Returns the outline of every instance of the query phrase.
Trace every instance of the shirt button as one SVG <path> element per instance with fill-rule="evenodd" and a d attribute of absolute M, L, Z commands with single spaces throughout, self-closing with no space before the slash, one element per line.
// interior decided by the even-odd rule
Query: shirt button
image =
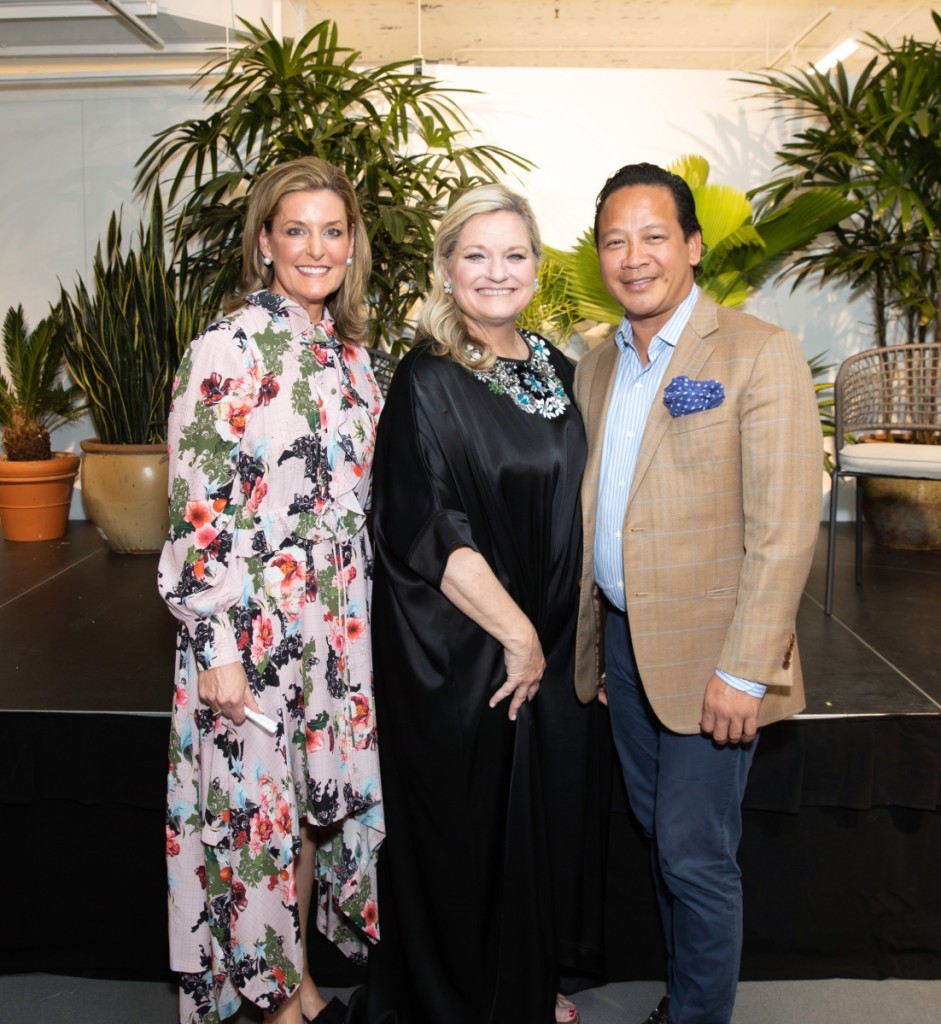
<path fill-rule="evenodd" d="M 614 531 L 613 536 L 616 538 L 620 538 L 621 534 L 621 530 L 618 530 Z"/>
<path fill-rule="evenodd" d="M 626 485 L 626 481 L 624 480 L 620 480 L 618 484 L 619 488 L 624 488 Z"/>
<path fill-rule="evenodd" d="M 617 583 L 617 587 L 619 590 L 623 590 L 624 586 L 624 584 L 622 580 Z"/>

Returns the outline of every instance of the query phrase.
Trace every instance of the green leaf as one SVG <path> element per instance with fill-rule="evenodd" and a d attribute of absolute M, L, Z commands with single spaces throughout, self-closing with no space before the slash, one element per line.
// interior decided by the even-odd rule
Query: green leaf
<path fill-rule="evenodd" d="M 793 135 L 780 147 L 775 179 L 755 192 L 772 204 L 826 190 L 840 192 L 851 205 L 833 226 L 831 236 L 793 262 L 788 270 L 796 283 L 815 277 L 821 282 L 840 281 L 852 289 L 866 289 L 872 301 L 876 342 L 885 343 L 894 322 L 909 342 L 941 334 L 941 145 L 936 128 L 941 105 L 941 46 L 938 39 L 927 41 L 906 37 L 896 45 L 870 34 L 866 40 L 874 55 L 860 74 L 851 81 L 840 64 L 826 77 L 811 72 L 777 73 L 739 79 L 761 88 L 761 94 L 776 103 L 793 128 Z M 941 21 L 935 12 L 932 20 L 941 36 Z"/>
<path fill-rule="evenodd" d="M 189 277 L 191 264 L 187 258 L 173 266 L 164 237 L 162 198 L 157 191 L 152 198 L 148 222 L 140 222 L 134 244 L 124 251 L 119 211 L 110 215 L 104 246 L 99 242 L 93 262 L 90 286 L 79 276 L 72 290 L 61 287 L 64 356 L 70 372 L 86 396 L 97 433 L 103 443 L 164 443 L 173 375 L 197 326 L 202 329 L 211 314 L 206 295 Z"/>
<path fill-rule="evenodd" d="M 22 306 L 10 306 L 4 318 L 2 332 L 2 348 L 8 376 L 0 372 L 0 426 L 5 430 L 18 421 L 33 431 L 49 433 L 61 425 L 79 418 L 87 410 L 81 390 L 77 385 L 65 382 L 62 378 L 65 336 L 60 308 L 56 307 L 30 332 Z"/>
<path fill-rule="evenodd" d="M 314 154 L 342 168 L 355 186 L 372 247 L 373 267 L 368 290 L 373 343 L 399 348 L 409 337 L 414 305 L 429 289 L 428 256 L 435 223 L 456 193 L 475 184 L 500 180 L 532 166 L 528 160 L 503 148 L 475 143 L 473 128 L 461 111 L 460 98 L 466 90 L 450 89 L 413 73 L 411 60 L 362 69 L 357 51 L 340 45 L 335 24 L 323 20 L 297 40 L 275 38 L 264 23 L 257 27 L 242 21 L 241 46 L 209 63 L 200 76 L 210 114 L 175 124 L 160 132 L 137 161 L 137 189 L 150 196 L 166 181 L 175 261 L 188 254 L 191 285 L 206 296 L 238 294 L 240 283 L 239 253 L 246 193 L 264 170 L 284 160 Z"/>

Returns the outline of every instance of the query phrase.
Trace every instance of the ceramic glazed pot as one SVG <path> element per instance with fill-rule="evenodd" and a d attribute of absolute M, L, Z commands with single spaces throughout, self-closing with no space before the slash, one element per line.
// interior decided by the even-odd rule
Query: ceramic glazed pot
<path fill-rule="evenodd" d="M 941 480 L 924 480 L 883 477 L 867 477 L 857 482 L 863 488 L 863 512 L 878 543 L 888 547 L 903 549 L 930 550 L 941 550 Z"/>
<path fill-rule="evenodd" d="M 9 541 L 26 541 L 49 540 L 62 537 L 66 530 L 74 480 L 79 468 L 80 456 L 57 451 L 49 460 L 12 462 L 0 458 L 0 517 L 4 538 Z"/>
<path fill-rule="evenodd" d="M 168 456 L 165 444 L 143 445 L 108 445 L 93 439 L 82 441 L 81 492 L 87 514 L 114 552 L 132 554 L 152 554 L 160 551 L 169 530 L 168 499 Z"/>

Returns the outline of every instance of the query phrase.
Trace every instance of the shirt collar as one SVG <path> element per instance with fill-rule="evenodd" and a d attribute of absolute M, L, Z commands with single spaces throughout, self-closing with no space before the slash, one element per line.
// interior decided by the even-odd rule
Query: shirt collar
<path fill-rule="evenodd" d="M 689 293 L 678 306 L 672 316 L 656 334 L 650 346 L 651 351 L 665 344 L 671 348 L 675 347 L 695 308 L 701 289 L 694 283 Z M 633 330 L 629 320 L 625 315 L 620 324 L 615 337 L 616 343 L 621 352 L 625 352 L 628 348 L 633 349 Z"/>
<path fill-rule="evenodd" d="M 283 315 L 291 313 L 313 324 L 305 309 L 295 300 L 263 288 L 247 295 L 245 301 L 250 304 L 260 306 L 274 315 Z M 325 304 L 320 325 L 329 325 L 333 323 L 333 318 Z"/>

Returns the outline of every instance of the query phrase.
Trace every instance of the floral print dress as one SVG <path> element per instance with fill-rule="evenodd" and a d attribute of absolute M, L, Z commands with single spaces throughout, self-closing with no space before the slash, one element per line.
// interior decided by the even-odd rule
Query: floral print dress
<path fill-rule="evenodd" d="M 270 1013 L 298 987 L 303 966 L 295 869 L 302 820 L 317 826 L 317 925 L 351 957 L 363 958 L 363 939 L 378 937 L 373 866 L 383 835 L 368 623 L 373 561 L 364 522 L 380 396 L 364 349 L 340 342 L 329 319 L 313 325 L 300 305 L 263 290 L 248 297 L 246 306 L 211 327 L 190 346 L 176 378 L 170 421 L 170 533 L 159 563 L 159 590 L 180 623 L 170 744 L 166 835 L 172 970 L 180 972 L 181 1021 L 212 1023 L 237 1013 L 242 994 Z M 238 661 L 244 666 L 253 694 L 277 728 L 273 736 L 250 720 L 238 727 L 198 702 L 197 671 Z"/>

